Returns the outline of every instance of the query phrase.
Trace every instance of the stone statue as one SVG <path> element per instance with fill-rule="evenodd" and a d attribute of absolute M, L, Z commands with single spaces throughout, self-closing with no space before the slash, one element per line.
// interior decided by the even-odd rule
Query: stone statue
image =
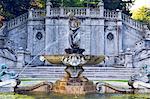
<path fill-rule="evenodd" d="M 81 24 L 79 20 L 71 13 L 69 15 L 69 28 L 70 32 L 69 37 L 69 41 L 71 48 L 79 48 L 80 44 L 80 37 L 78 33 L 79 32 L 77 32 L 80 27 L 80 23 Z"/>
<path fill-rule="evenodd" d="M 66 49 L 65 52 L 69 54 L 75 53 L 80 54 L 82 54 L 85 50 L 80 48 L 80 36 L 78 31 L 80 27 L 81 23 L 79 20 L 80 19 L 78 19 L 73 15 L 74 14 L 70 12 L 69 14 L 68 12 L 69 18 L 69 43 L 71 47 L 71 49 Z"/>
<path fill-rule="evenodd" d="M 128 81 L 128 85 L 132 87 L 133 88 L 139 88 L 136 86 L 145 86 L 145 87 L 149 84 L 150 87 L 150 66 L 146 65 L 142 66 L 140 69 L 140 73 L 136 74 L 131 76 L 130 80 Z"/>
<path fill-rule="evenodd" d="M 0 87 L 7 87 L 5 86 L 9 87 L 7 86 L 12 87 L 16 87 L 19 83 L 20 85 L 20 80 L 18 80 L 17 75 L 16 73 L 8 71 L 8 66 L 6 64 L 2 64 L 0 67 Z"/>
<path fill-rule="evenodd" d="M 0 79 L 1 83 L 4 79 L 15 79 L 17 77 L 16 73 L 12 72 L 10 72 L 9 73 L 8 68 L 6 64 L 2 64 L 1 67 L 0 75 Z M 6 76 L 7 74 L 9 76 Z M 2 77 L 4 77 L 5 75 L 5 78 Z"/>

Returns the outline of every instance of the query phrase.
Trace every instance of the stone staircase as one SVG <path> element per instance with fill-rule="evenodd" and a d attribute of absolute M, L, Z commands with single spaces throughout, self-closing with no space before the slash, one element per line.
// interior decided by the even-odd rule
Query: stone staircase
<path fill-rule="evenodd" d="M 128 80 L 130 77 L 132 75 L 139 72 L 138 71 L 139 68 L 122 68 L 106 67 L 84 67 L 85 70 L 83 74 L 88 77 L 89 80 L 96 80 L 94 81 L 103 80 Z M 59 79 L 64 76 L 64 68 L 66 67 L 58 66 L 38 66 L 36 67 L 28 67 L 21 73 L 20 77 L 23 79 L 43 79 L 53 81 L 55 81 Z M 16 72 L 17 73 L 19 73 L 22 69 L 17 68 L 13 69 L 12 68 L 9 70 L 12 70 Z"/>

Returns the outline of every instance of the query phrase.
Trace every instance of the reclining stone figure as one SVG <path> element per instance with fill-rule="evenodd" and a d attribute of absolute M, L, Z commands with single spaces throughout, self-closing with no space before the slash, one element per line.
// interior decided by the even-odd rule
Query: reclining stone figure
<path fill-rule="evenodd" d="M 2 64 L 0 67 L 0 87 L 15 87 L 20 84 L 20 80 L 18 78 L 17 74 L 14 72 L 12 72 L 8 71 L 8 68 L 6 64 Z"/>
<path fill-rule="evenodd" d="M 132 88 L 136 88 L 145 87 L 150 88 L 150 66 L 146 65 L 145 65 L 141 67 L 140 72 L 139 74 L 135 74 L 131 76 L 130 80 L 128 81 L 128 85 L 132 87 Z"/>

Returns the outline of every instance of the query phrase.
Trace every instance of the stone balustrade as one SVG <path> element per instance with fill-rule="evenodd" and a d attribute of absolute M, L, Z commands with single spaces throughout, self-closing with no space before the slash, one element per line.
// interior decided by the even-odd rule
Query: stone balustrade
<path fill-rule="evenodd" d="M 104 10 L 104 17 L 107 19 L 117 19 L 118 17 L 118 12 L 116 11 Z"/>
<path fill-rule="evenodd" d="M 51 8 L 50 11 L 49 16 L 59 16 L 61 11 L 60 10 L 59 8 Z"/>
<path fill-rule="evenodd" d="M 70 8 L 64 8 L 64 15 L 66 15 L 70 12 L 71 12 L 76 16 L 86 16 L 87 14 L 87 9 L 85 8 L 74 8 L 68 7 Z"/>
<path fill-rule="evenodd" d="M 24 15 L 19 16 L 14 19 L 10 20 L 7 24 L 8 30 L 9 30 L 27 21 L 27 19 L 43 19 L 47 16 L 48 17 L 68 17 L 67 13 L 72 12 L 75 16 L 79 17 L 83 17 L 100 18 L 102 17 L 109 20 L 112 19 L 116 19 L 120 20 L 121 18 L 122 22 L 123 22 L 128 25 L 139 30 L 143 30 L 143 24 L 132 19 L 127 15 L 124 14 L 119 11 L 111 11 L 107 10 L 103 9 L 105 10 L 98 8 L 83 8 L 77 7 L 79 8 L 75 7 L 66 7 L 62 8 L 63 7 L 59 8 L 50 8 L 49 11 L 46 12 L 46 10 L 29 10 L 29 15 L 28 17 L 28 13 L 22 14 Z M 121 15 L 123 16 L 120 17 L 120 16 Z M 119 16 L 119 14 L 120 12 L 120 14 Z"/>
<path fill-rule="evenodd" d="M 92 17 L 90 18 L 95 17 L 100 18 L 101 15 L 99 14 L 104 14 L 104 16 L 102 17 L 109 18 L 113 18 L 111 19 L 118 18 L 118 13 L 119 12 L 115 11 L 104 10 L 103 13 L 99 13 L 102 12 L 100 10 L 102 9 L 98 8 L 80 8 L 72 7 L 68 7 L 66 8 L 51 8 L 50 11 L 49 16 L 53 17 L 54 16 L 58 16 L 65 17 L 69 16 L 67 14 L 70 12 L 72 12 L 75 16 L 80 17 Z"/>
<path fill-rule="evenodd" d="M 28 17 L 28 13 L 24 13 L 26 14 L 23 14 L 19 16 L 14 19 L 11 20 L 7 22 L 7 28 L 8 30 L 12 29 L 17 26 L 18 26 L 27 21 Z"/>
<path fill-rule="evenodd" d="M 143 30 L 143 24 L 139 22 L 132 19 L 130 19 L 132 18 L 127 15 L 122 13 L 122 21 L 126 24 L 130 26 L 139 30 Z"/>
<path fill-rule="evenodd" d="M 52 16 L 58 16 L 65 17 L 69 16 L 67 15 L 70 11 L 71 12 L 76 16 L 80 16 L 84 17 L 87 16 L 88 11 L 87 13 L 88 10 L 85 8 L 78 8 L 72 7 L 69 7 L 65 8 L 51 8 L 50 11 L 49 15 Z"/>
<path fill-rule="evenodd" d="M 40 19 L 44 17 L 45 15 L 46 17 L 46 11 L 44 10 L 33 10 L 32 13 L 32 18 Z"/>

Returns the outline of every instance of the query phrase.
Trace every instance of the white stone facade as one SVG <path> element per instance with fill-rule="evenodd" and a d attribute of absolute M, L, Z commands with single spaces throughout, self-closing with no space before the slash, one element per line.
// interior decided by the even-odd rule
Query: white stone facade
<path fill-rule="evenodd" d="M 119 10 L 113 11 L 109 11 L 104 9 L 103 3 L 99 4 L 98 8 L 61 8 L 63 7 L 57 8 L 52 8 L 51 2 L 47 2 L 46 9 L 43 10 L 31 9 L 26 13 L 18 17 L 7 22 L 5 27 L 0 28 L 0 38 L 3 38 L 0 42 L 2 48 L 7 48 L 12 50 L 15 54 L 16 60 L 8 60 L 8 62 L 14 62 L 14 66 L 21 67 L 27 65 L 33 65 L 35 66 L 48 64 L 40 61 L 39 56 L 44 54 L 48 54 L 52 55 L 57 54 L 63 54 L 65 48 L 69 48 L 68 36 L 69 32 L 68 21 L 68 13 L 73 12 L 77 18 L 81 21 L 81 29 L 80 27 L 79 32 L 81 39 L 81 48 L 84 48 L 85 50 L 84 54 L 97 55 L 103 55 L 107 56 L 106 60 L 101 64 L 104 66 L 109 66 L 138 67 L 145 64 L 150 65 L 149 60 L 150 62 L 150 56 L 149 52 L 150 48 L 150 35 L 149 37 L 150 31 L 143 24 L 133 20 L 128 16 L 124 14 Z M 143 53 L 146 56 L 142 59 L 140 55 Z M 1 60 L 0 60 L 0 63 L 7 63 Z M 0 59 L 5 57 L 0 56 Z M 4 45 L 2 42 L 4 39 Z M 142 52 L 146 50 L 148 52 Z M 5 59 L 9 57 L 8 55 Z"/>

